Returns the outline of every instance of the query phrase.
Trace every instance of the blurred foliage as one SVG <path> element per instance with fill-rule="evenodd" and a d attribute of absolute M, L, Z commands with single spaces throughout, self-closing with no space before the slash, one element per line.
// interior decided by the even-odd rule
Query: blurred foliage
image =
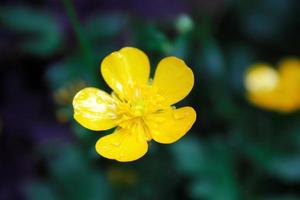
<path fill-rule="evenodd" d="M 33 54 L 39 56 L 49 56 L 53 54 L 58 51 L 61 46 L 62 41 L 63 37 L 62 33 L 59 29 L 59 26 L 54 17 L 50 14 L 46 12 L 43 12 L 37 9 L 33 9 L 29 7 L 21 6 L 16 7 L 2 7 L 0 10 L 0 19 L 3 24 L 12 31 L 16 32 L 23 39 L 20 43 L 20 47 L 24 52 Z"/>
<path fill-rule="evenodd" d="M 90 13 L 80 18 L 72 7 L 62 11 L 65 18 L 61 21 L 50 9 L 46 11 L 25 6 L 4 6 L 0 8 L 0 18 L 2 27 L 17 38 L 19 50 L 35 59 L 44 59 L 47 63 L 46 81 L 56 108 L 53 112 L 57 119 L 57 123 L 62 123 L 72 131 L 69 141 L 48 141 L 41 145 L 36 145 L 33 150 L 43 166 L 43 173 L 37 175 L 24 184 L 23 191 L 27 198 L 33 200 L 43 199 L 50 200 L 71 199 L 75 200 L 114 199 L 190 199 L 225 200 L 300 200 L 300 113 L 282 114 L 257 108 L 252 105 L 246 100 L 243 82 L 245 70 L 252 64 L 262 60 L 274 63 L 288 55 L 300 56 L 299 44 L 299 0 L 222 1 L 225 6 L 219 9 L 224 12 L 208 14 L 190 0 L 190 12 L 165 19 L 155 17 L 148 19 L 125 10 Z M 196 80 L 194 90 L 183 103 L 195 107 L 198 115 L 198 120 L 190 132 L 178 142 L 172 145 L 150 144 L 150 150 L 144 158 L 132 163 L 119 163 L 102 158 L 95 153 L 94 146 L 97 139 L 111 131 L 99 132 L 99 136 L 81 127 L 73 120 L 71 102 L 75 93 L 85 86 L 92 86 L 108 90 L 107 86 L 100 76 L 99 64 L 105 55 L 124 46 L 135 46 L 145 51 L 151 57 L 152 75 L 158 60 L 167 55 L 173 55 L 183 58 L 194 71 Z M 71 29 L 66 28 L 66 20 Z M 72 6 L 69 1 L 65 6 Z"/>

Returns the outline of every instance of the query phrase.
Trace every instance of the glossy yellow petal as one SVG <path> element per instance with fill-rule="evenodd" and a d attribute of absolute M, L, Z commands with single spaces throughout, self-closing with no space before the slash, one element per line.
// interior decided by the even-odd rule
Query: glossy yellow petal
<path fill-rule="evenodd" d="M 78 92 L 75 96 L 73 100 L 74 116 L 75 120 L 85 127 L 92 130 L 104 130 L 112 128 L 116 126 L 116 122 L 118 118 L 117 112 L 118 108 L 116 103 L 114 99 L 109 95 L 107 93 L 96 88 L 85 88 Z"/>
<path fill-rule="evenodd" d="M 258 64 L 254 65 L 248 69 L 245 75 L 245 86 L 248 92 L 253 93 L 263 93 L 271 91 L 277 87 L 279 82 L 279 75 L 277 71 L 267 64 Z"/>
<path fill-rule="evenodd" d="M 178 102 L 188 95 L 192 88 L 194 83 L 194 76 L 192 70 L 186 65 L 184 61 L 175 57 L 168 57 L 161 60 L 157 67 L 154 78 L 153 82 L 153 86 L 157 88 L 160 95 L 164 97 L 167 105 L 171 105 Z"/>
<path fill-rule="evenodd" d="M 166 144 L 175 142 L 187 133 L 194 123 L 196 119 L 196 114 L 195 110 L 191 107 L 184 107 L 182 108 L 165 110 L 161 112 L 150 115 L 146 118 L 146 122 L 149 128 L 149 131 L 151 135 L 152 139 L 153 139 L 157 142 Z"/>
<path fill-rule="evenodd" d="M 140 50 L 136 48 L 130 47 L 125 47 L 118 51 L 112 53 L 106 57 L 104 59 L 101 64 L 101 72 L 106 82 L 112 89 L 114 91 L 119 95 L 126 98 L 126 90 L 134 85 L 147 84 L 149 79 L 150 67 L 149 61 L 147 55 Z"/>
<path fill-rule="evenodd" d="M 148 144 L 145 138 L 145 134 L 144 130 L 140 124 L 138 127 L 126 128 L 120 128 L 116 129 L 114 133 L 110 134 L 99 139 L 96 144 L 96 151 L 102 156 L 107 158 L 112 159 L 123 162 L 127 162 L 136 160 L 140 158 L 147 152 L 148 148 Z"/>

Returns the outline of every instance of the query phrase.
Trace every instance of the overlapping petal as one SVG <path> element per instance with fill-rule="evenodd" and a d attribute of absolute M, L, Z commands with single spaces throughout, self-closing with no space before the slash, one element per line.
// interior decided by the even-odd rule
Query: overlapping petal
<path fill-rule="evenodd" d="M 114 127 L 117 125 L 118 113 L 117 115 L 118 108 L 117 103 L 110 95 L 103 91 L 96 88 L 90 88 L 92 87 L 83 89 L 76 94 L 73 100 L 74 116 L 75 120 L 88 129 L 100 131 L 101 130 L 106 130 Z"/>
<path fill-rule="evenodd" d="M 98 140 L 96 144 L 96 151 L 102 156 L 110 159 L 114 159 L 118 161 L 125 162 L 133 161 L 138 159 L 142 157 L 146 153 L 148 149 L 148 144 L 145 138 L 145 131 L 142 126 L 138 125 L 140 126 L 133 128 L 120 128 L 116 129 L 114 133 L 103 137 Z"/>
<path fill-rule="evenodd" d="M 194 83 L 194 76 L 192 70 L 186 65 L 184 61 L 175 57 L 167 57 L 162 59 L 158 65 L 155 74 L 153 82 L 154 87 L 158 88 L 158 92 L 164 97 L 167 105 L 171 105 L 178 102 L 188 95 L 192 88 Z"/>
<path fill-rule="evenodd" d="M 119 95 L 126 98 L 126 92 L 129 88 L 135 86 L 133 85 L 147 84 L 149 78 L 150 70 L 150 66 L 148 58 L 146 54 L 140 50 L 136 48 L 130 47 L 125 47 L 118 51 L 112 53 L 105 58 L 101 64 L 101 71 L 102 75 L 106 82 L 112 89 L 114 91 Z"/>
<path fill-rule="evenodd" d="M 187 132 L 192 126 L 196 119 L 196 114 L 195 110 L 191 107 L 184 107 L 177 109 L 172 109 L 172 108 L 153 114 L 149 115 L 146 119 L 147 119 L 147 125 L 148 125 L 151 137 L 157 142 L 166 144 L 175 142 L 187 133 Z"/>

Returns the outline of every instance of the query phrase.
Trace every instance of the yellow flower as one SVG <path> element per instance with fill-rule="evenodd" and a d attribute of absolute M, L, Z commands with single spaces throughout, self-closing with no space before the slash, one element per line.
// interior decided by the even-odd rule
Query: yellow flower
<path fill-rule="evenodd" d="M 247 92 L 248 99 L 254 104 L 260 107 L 276 111 L 283 112 L 291 112 L 296 110 L 300 108 L 300 60 L 295 58 L 291 58 L 281 61 L 279 64 L 278 71 L 268 64 L 260 63 L 262 64 L 256 64 L 250 67 L 247 71 L 245 77 L 245 85 Z"/>
<path fill-rule="evenodd" d="M 77 93 L 73 100 L 74 114 L 74 118 L 83 126 L 89 129 L 98 131 L 110 129 L 116 127 L 114 133 L 103 137 L 98 140 L 96 144 L 96 151 L 101 155 L 107 158 L 124 162 L 136 160 L 143 156 L 148 151 L 148 142 L 153 139 L 157 142 L 166 144 L 175 142 L 183 136 L 192 126 L 196 119 L 196 114 L 193 108 L 189 107 L 184 107 L 177 109 L 171 106 L 178 102 L 188 95 L 192 88 L 194 83 L 194 78 L 192 70 L 181 60 L 175 57 L 167 57 L 161 60 L 158 65 L 153 80 L 149 80 L 150 68 L 148 57 L 139 49 L 131 47 L 126 47 L 105 57 L 101 64 L 101 72 L 106 82 L 114 92 L 110 95 L 101 90 L 92 87 L 83 89 Z"/>

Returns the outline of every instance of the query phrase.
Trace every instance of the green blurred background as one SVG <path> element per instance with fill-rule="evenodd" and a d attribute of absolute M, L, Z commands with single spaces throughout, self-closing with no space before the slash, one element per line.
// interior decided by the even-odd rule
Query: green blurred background
<path fill-rule="evenodd" d="M 0 80 L 1 84 L 0 113 L 0 200 L 100 200 L 120 199 L 130 200 L 183 199 L 218 200 L 300 200 L 300 112 L 284 114 L 263 110 L 252 105 L 246 100 L 243 82 L 245 70 L 252 64 L 263 61 L 275 64 L 282 58 L 292 56 L 300 56 L 300 1 L 295 0 L 87 0 L 44 0 L 32 1 L 2 0 L 0 6 Z M 186 136 L 176 143 L 169 145 L 151 143 L 149 152 L 140 160 L 129 163 L 121 163 L 103 158 L 96 154 L 94 145 L 98 138 L 111 132 L 93 132 L 85 129 L 76 123 L 72 117 L 72 99 L 75 93 L 86 86 L 92 86 L 110 91 L 100 75 L 99 64 L 106 55 L 125 46 L 139 47 L 149 55 L 153 72 L 159 60 L 165 56 L 174 55 L 184 59 L 193 70 L 195 75 L 195 85 L 189 96 L 177 106 L 190 105 L 196 109 L 198 117 L 193 127 Z"/>

